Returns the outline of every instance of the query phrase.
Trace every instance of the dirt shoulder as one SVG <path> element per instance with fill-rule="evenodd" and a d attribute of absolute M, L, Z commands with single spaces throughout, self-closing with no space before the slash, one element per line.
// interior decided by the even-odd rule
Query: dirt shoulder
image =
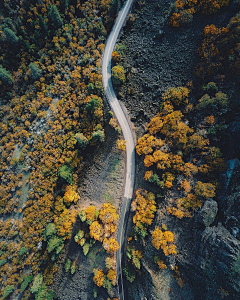
<path fill-rule="evenodd" d="M 108 125 L 106 125 L 105 132 L 106 139 L 102 146 L 93 153 L 88 153 L 83 168 L 82 181 L 78 188 L 80 199 L 79 206 L 84 208 L 90 205 L 95 205 L 98 209 L 104 203 L 109 202 L 113 204 L 119 212 L 123 193 L 125 170 L 125 156 L 123 152 L 118 149 L 116 144 L 117 136 L 114 130 Z M 58 300 L 72 300 L 74 299 L 89 300 L 95 299 L 94 298 L 93 268 L 99 268 L 104 270 L 106 254 L 99 242 L 94 245 L 86 256 L 84 256 L 82 249 L 72 238 L 68 245 L 62 258 L 62 262 L 59 266 L 57 273 L 54 276 L 53 289 Z M 68 258 L 72 262 L 76 262 L 77 268 L 75 274 L 71 275 L 70 271 L 66 273 L 64 266 Z M 101 288 L 96 299 L 107 299 L 108 295 L 105 289 Z M 80 223 L 79 218 L 74 227 L 73 238 L 79 228 Z M 116 288 L 112 290 L 117 293 Z"/>

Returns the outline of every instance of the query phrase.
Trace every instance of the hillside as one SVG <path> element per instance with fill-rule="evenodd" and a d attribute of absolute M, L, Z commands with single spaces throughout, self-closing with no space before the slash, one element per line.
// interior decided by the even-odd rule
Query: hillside
<path fill-rule="evenodd" d="M 5 0 L 0 3 L 0 247 L 0 299 L 68 300 L 73 299 L 123 300 L 168 299 L 201 300 L 238 299 L 240 295 L 240 214 L 239 210 L 240 168 L 240 84 L 240 2 L 236 0 L 162 0 L 134 1 L 114 50 L 111 54 L 112 59 L 109 74 L 123 114 L 136 141 L 132 162 L 129 158 L 129 143 L 135 144 L 126 138 L 118 114 L 111 111 L 106 90 L 114 99 L 111 81 L 107 76 L 107 89 L 103 83 L 102 59 L 106 42 L 122 4 L 123 0 L 43 0 L 39 1 L 27 0 L 15 1 Z M 136 169 L 133 199 L 125 195 L 132 165 Z M 129 217 L 126 203 L 132 201 Z M 124 240 L 119 240 L 119 228 L 123 228 L 121 234 Z"/>

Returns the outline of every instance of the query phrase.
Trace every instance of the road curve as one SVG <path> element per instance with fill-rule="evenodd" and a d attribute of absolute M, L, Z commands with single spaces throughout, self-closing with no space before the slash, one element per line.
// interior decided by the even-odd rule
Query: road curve
<path fill-rule="evenodd" d="M 120 300 L 126 300 L 126 291 L 124 288 L 123 267 L 124 243 L 126 231 L 126 226 L 133 192 L 135 172 L 135 148 L 133 135 L 128 116 L 124 114 L 113 89 L 111 77 L 111 61 L 112 51 L 114 50 L 118 36 L 129 12 L 133 0 L 127 0 L 120 11 L 106 43 L 102 61 L 102 65 L 103 87 L 109 103 L 121 127 L 124 138 L 126 141 L 126 153 L 127 157 L 126 168 L 126 173 L 124 197 L 121 209 L 117 234 L 117 240 L 120 246 L 120 247 L 116 255 L 117 257 L 117 271 L 119 291 Z"/>

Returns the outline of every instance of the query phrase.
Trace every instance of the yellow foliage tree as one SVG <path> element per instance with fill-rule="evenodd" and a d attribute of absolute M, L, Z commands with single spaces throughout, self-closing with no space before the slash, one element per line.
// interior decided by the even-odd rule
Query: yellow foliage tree
<path fill-rule="evenodd" d="M 126 150 L 126 140 L 118 139 L 117 142 L 118 149 L 124 151 Z"/>
<path fill-rule="evenodd" d="M 76 187 L 75 186 L 68 185 L 65 189 L 65 193 L 63 198 L 65 203 L 69 205 L 69 204 L 73 202 L 73 203 L 77 203 L 77 202 L 80 198 L 81 197 L 77 194 L 76 189 Z"/>
<path fill-rule="evenodd" d="M 162 230 L 158 227 L 156 227 L 152 234 L 152 243 L 154 247 L 158 250 L 161 248 L 166 256 L 170 255 L 171 254 L 177 254 L 176 247 L 174 244 L 174 235 L 172 232 L 168 231 L 162 232 Z"/>
<path fill-rule="evenodd" d="M 99 217 L 103 224 L 115 223 L 119 218 L 119 214 L 118 216 L 116 209 L 112 204 L 108 203 L 103 203 L 99 212 Z"/>
<path fill-rule="evenodd" d="M 117 280 L 117 278 L 116 271 L 112 269 L 110 269 L 109 271 L 108 269 L 107 277 L 111 282 L 112 280 L 112 283 L 115 287 Z"/>
<path fill-rule="evenodd" d="M 163 141 L 160 139 L 158 139 L 152 135 L 148 134 L 146 134 L 138 140 L 138 143 L 136 147 L 136 151 L 138 155 L 146 154 L 144 155 L 146 155 L 153 152 L 153 148 L 160 147 L 161 147 L 164 145 L 164 141 Z"/>
<path fill-rule="evenodd" d="M 101 287 L 103 285 L 104 279 L 104 274 L 102 270 L 101 269 L 96 271 L 94 276 L 93 279 L 94 283 L 99 287 Z"/>
<path fill-rule="evenodd" d="M 56 225 L 57 230 L 59 235 L 63 237 L 63 239 L 67 239 L 71 237 L 72 226 L 74 222 L 75 224 L 77 214 L 77 210 L 75 209 L 70 210 L 66 209 L 64 209 L 60 216 L 55 216 L 55 218 L 54 222 Z"/>
<path fill-rule="evenodd" d="M 119 245 L 117 241 L 113 238 L 108 238 L 110 239 L 105 238 L 103 241 L 103 247 L 108 253 L 110 252 L 114 252 L 118 251 L 119 247 Z"/>
<path fill-rule="evenodd" d="M 156 204 L 154 195 L 152 193 L 148 193 L 146 190 L 142 190 L 140 189 L 136 191 L 136 198 L 132 203 L 132 210 L 136 211 L 136 212 L 133 218 L 133 222 L 137 227 L 141 227 L 143 223 L 144 224 L 147 225 L 151 225 L 152 221 L 154 217 L 154 213 L 156 212 Z"/>
<path fill-rule="evenodd" d="M 101 241 L 102 241 L 103 233 L 103 229 L 101 225 L 98 221 L 94 221 L 90 226 L 89 228 L 90 230 L 90 236 L 96 240 Z"/>
<path fill-rule="evenodd" d="M 201 207 L 202 203 L 202 201 L 195 195 L 191 193 L 188 193 L 186 197 L 182 198 L 178 198 L 176 201 L 176 207 L 168 207 L 168 212 L 174 215 L 180 219 L 184 217 L 192 217 L 193 215 L 194 210 Z"/>
<path fill-rule="evenodd" d="M 96 211 L 97 213 L 95 206 L 91 205 L 92 206 L 88 206 L 85 210 L 87 221 L 88 219 L 91 223 L 91 221 L 95 221 L 97 218 Z"/>
<path fill-rule="evenodd" d="M 185 179 L 181 181 L 180 184 L 181 188 L 183 189 L 185 193 L 189 193 L 191 191 L 191 187 L 190 182 L 186 179 Z"/>
<path fill-rule="evenodd" d="M 189 89 L 185 87 L 177 87 L 175 88 L 171 88 L 166 91 L 163 95 L 162 97 L 164 101 L 168 101 L 172 103 L 174 105 L 178 106 L 181 104 L 187 104 L 188 102 Z"/>

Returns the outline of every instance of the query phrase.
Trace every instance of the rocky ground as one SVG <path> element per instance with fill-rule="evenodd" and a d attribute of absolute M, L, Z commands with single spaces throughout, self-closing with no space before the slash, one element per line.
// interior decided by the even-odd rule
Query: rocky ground
<path fill-rule="evenodd" d="M 181 86 L 186 84 L 194 79 L 194 72 L 198 59 L 197 51 L 201 42 L 201 34 L 205 26 L 213 23 L 219 26 L 226 26 L 230 19 L 236 12 L 233 8 L 213 16 L 202 16 L 202 14 L 195 14 L 193 22 L 186 26 L 178 28 L 171 28 L 167 25 L 172 1 L 166 0 L 161 1 L 153 0 L 144 1 L 135 1 L 132 12 L 135 19 L 134 23 L 127 22 L 127 26 L 123 30 L 119 43 L 123 43 L 128 48 L 122 61 L 127 75 L 127 82 L 120 90 L 119 97 L 125 104 L 138 131 L 158 111 L 161 100 L 161 94 L 170 87 Z M 139 3 L 145 3 L 140 5 Z"/>
<path fill-rule="evenodd" d="M 93 153 L 88 153 L 88 157 L 83 168 L 82 181 L 79 187 L 80 201 L 80 207 L 86 207 L 89 205 L 94 205 L 99 208 L 103 202 L 111 202 L 116 208 L 120 209 L 121 200 L 123 195 L 123 191 L 125 171 L 125 159 L 122 151 L 118 150 L 116 144 L 117 137 L 114 130 L 107 124 L 105 129 L 106 139 L 102 146 Z M 104 268 L 106 254 L 102 251 L 102 247 L 100 243 L 96 243 L 87 256 L 84 256 L 82 249 L 72 238 L 62 258 L 62 262 L 59 266 L 57 273 L 54 276 L 53 289 L 58 300 L 72 300 L 76 299 L 87 300 L 91 300 L 94 298 L 93 268 Z M 76 261 L 77 267 L 77 272 L 72 276 L 70 272 L 66 273 L 64 267 L 67 258 L 72 261 Z M 97 299 L 107 299 L 108 295 L 105 289 L 101 288 L 98 295 Z M 74 226 L 73 237 L 79 226 L 79 219 Z M 114 289 L 115 294 L 118 292 Z"/>
<path fill-rule="evenodd" d="M 157 253 L 151 245 L 151 240 L 147 237 L 144 247 L 144 252 L 142 273 L 133 284 L 127 283 L 129 300 L 171 299 L 200 300 L 236 299 L 240 297 L 239 280 L 240 269 L 239 264 L 240 251 L 239 230 L 240 215 L 237 206 L 240 200 L 239 175 L 239 142 L 239 124 L 236 113 L 234 123 L 228 127 L 231 131 L 224 144 L 233 145 L 232 150 L 226 148 L 225 152 L 228 160 L 228 170 L 223 174 L 221 183 L 222 189 L 216 200 L 206 202 L 197 216 L 191 219 L 178 220 L 174 217 L 168 215 L 166 211 L 166 196 L 165 201 L 158 199 L 158 212 L 152 228 L 157 225 L 166 224 L 169 230 L 174 231 L 178 252 L 175 262 L 170 259 L 169 265 L 174 264 L 179 266 L 180 274 L 169 269 L 159 271 L 152 259 Z M 118 90 L 118 96 L 127 108 L 132 120 L 135 124 L 137 137 L 139 137 L 145 132 L 147 122 L 158 112 L 161 101 L 161 94 L 170 87 L 184 85 L 195 79 L 194 71 L 198 61 L 197 50 L 201 42 L 201 34 L 205 26 L 212 23 L 218 26 L 226 26 L 232 16 L 236 14 L 234 5 L 216 15 L 206 16 L 196 14 L 192 23 L 182 28 L 169 28 L 168 23 L 169 9 L 172 1 L 165 0 L 161 1 L 153 0 L 135 2 L 132 13 L 136 20 L 132 23 L 128 22 L 118 43 L 126 44 L 127 50 L 121 62 L 126 70 L 126 84 Z M 142 161 L 137 157 L 137 168 L 136 189 L 142 187 L 157 193 L 153 186 L 148 185 L 143 178 L 145 169 Z M 131 232 L 131 220 L 127 231 Z"/>

